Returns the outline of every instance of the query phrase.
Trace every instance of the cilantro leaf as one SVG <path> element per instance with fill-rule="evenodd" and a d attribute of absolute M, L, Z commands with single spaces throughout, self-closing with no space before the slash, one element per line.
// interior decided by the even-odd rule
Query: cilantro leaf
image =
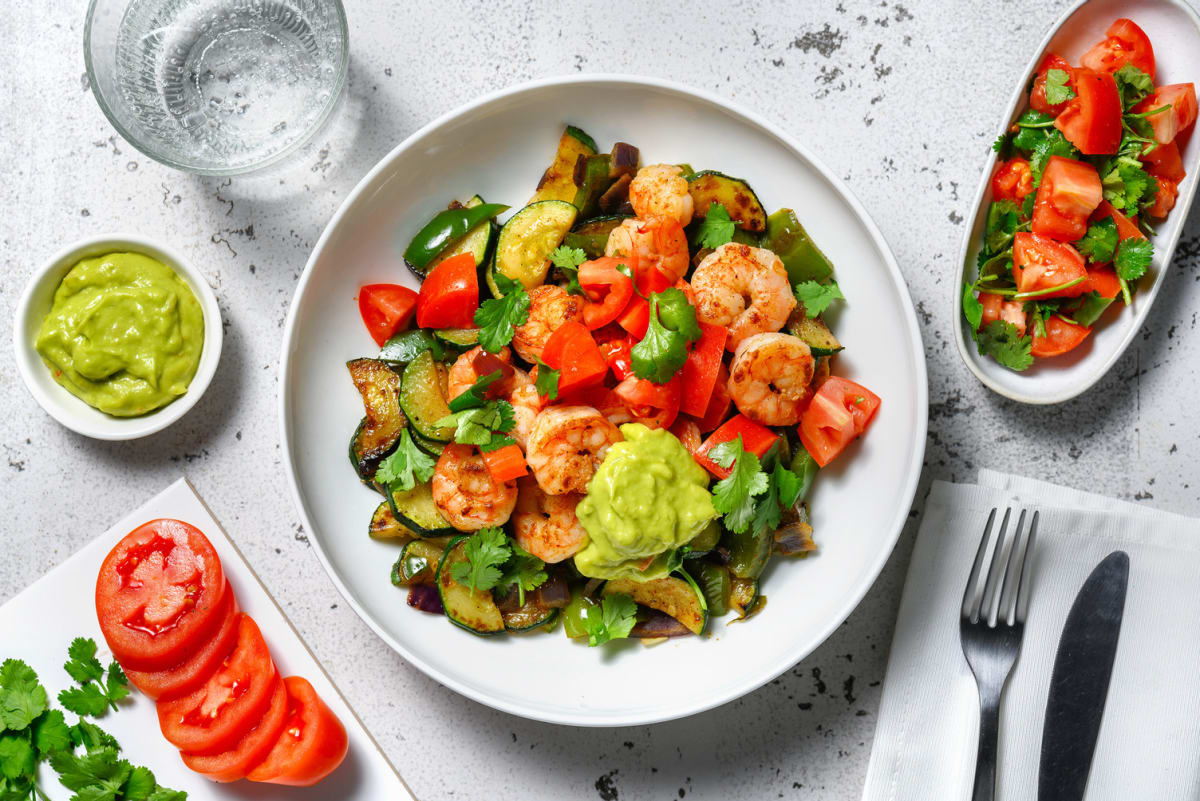
<path fill-rule="evenodd" d="M 128 696 L 128 683 L 124 672 L 116 662 L 112 662 L 106 670 L 96 656 L 97 646 L 93 639 L 80 637 L 73 640 L 68 649 L 69 660 L 64 664 L 64 669 L 81 687 L 63 690 L 58 697 L 59 702 L 69 710 L 83 716 L 100 716 L 110 706 L 115 710 L 116 702 Z"/>
<path fill-rule="evenodd" d="M 144 801 L 153 793 L 157 786 L 153 772 L 142 766 L 137 766 L 132 769 L 123 789 L 123 796 L 130 801 Z"/>
<path fill-rule="evenodd" d="M 1051 157 L 1055 155 L 1070 158 L 1077 158 L 1079 154 L 1078 150 L 1057 129 L 1048 131 L 1044 138 L 1034 146 L 1030 159 L 1030 166 L 1033 177 L 1033 183 L 1036 188 L 1040 183 L 1043 171 Z"/>
<path fill-rule="evenodd" d="M 1128 110 L 1154 91 L 1153 79 L 1146 73 L 1130 63 L 1126 63 L 1113 74 L 1122 100 L 1123 108 Z"/>
<path fill-rule="evenodd" d="M 186 801 L 188 793 L 158 786 L 147 798 L 146 801 Z"/>
<path fill-rule="evenodd" d="M 515 421 L 513 408 L 508 401 L 492 400 L 479 407 L 468 408 L 445 417 L 435 423 L 438 428 L 455 427 L 454 442 L 461 444 L 476 445 L 487 451 L 516 442 L 510 438 L 496 435 L 509 431 L 514 427 Z"/>
<path fill-rule="evenodd" d="M 1045 97 L 1048 104 L 1055 105 L 1066 101 L 1076 96 L 1075 92 L 1069 85 L 1070 75 L 1063 69 L 1051 69 L 1046 72 L 1045 87 Z"/>
<path fill-rule="evenodd" d="M 707 214 L 699 224 L 694 239 L 694 244 L 700 247 L 716 249 L 731 241 L 737 224 L 732 221 L 728 212 L 722 204 L 713 201 L 708 210 Z"/>
<path fill-rule="evenodd" d="M 65 719 L 61 710 L 54 709 L 46 712 L 33 723 L 33 743 L 40 754 L 44 756 L 57 751 L 68 749 L 73 747 L 70 727 L 65 723 Z"/>
<path fill-rule="evenodd" d="M 816 281 L 807 281 L 799 284 L 795 287 L 796 300 L 804 306 L 805 315 L 810 318 L 815 318 L 826 310 L 833 300 L 845 298 L 835 280 L 823 285 Z"/>
<path fill-rule="evenodd" d="M 997 253 L 1003 251 L 1012 241 L 1020 224 L 1020 211 L 1015 202 L 1008 200 L 1001 200 L 992 203 L 987 213 L 984 242 L 988 253 Z"/>
<path fill-rule="evenodd" d="M 997 153 L 1001 159 L 1007 158 L 1012 145 L 1012 134 L 1007 131 L 1001 133 L 993 143 L 992 146 L 993 151 Z"/>
<path fill-rule="evenodd" d="M 1071 315 L 1078 325 L 1092 326 L 1115 299 L 1105 297 L 1094 291 L 1082 296 L 1082 305 Z"/>
<path fill-rule="evenodd" d="M 500 528 L 490 527 L 479 530 L 467 539 L 463 547 L 467 562 L 456 562 L 451 564 L 451 577 L 460 584 L 477 591 L 489 591 L 498 584 L 502 576 L 501 567 L 509 558 L 511 554 L 506 535 Z"/>
<path fill-rule="evenodd" d="M 982 304 L 976 296 L 972 285 L 964 282 L 964 290 L 962 300 L 962 304 L 963 312 L 972 332 L 976 331 L 981 325 L 983 310 Z"/>
<path fill-rule="evenodd" d="M 109 706 L 109 700 L 98 684 L 90 682 L 80 687 L 65 689 L 59 693 L 58 698 L 59 703 L 68 710 L 82 716 L 101 716 Z"/>
<path fill-rule="evenodd" d="M 725 468 L 732 468 L 730 475 L 715 484 L 712 491 L 714 508 L 725 516 L 725 526 L 737 533 L 745 532 L 755 518 L 756 512 L 755 497 L 768 491 L 769 483 L 768 476 L 762 472 L 760 462 L 756 455 L 745 450 L 740 434 L 735 440 L 719 443 L 708 450 L 708 458 Z"/>
<path fill-rule="evenodd" d="M 579 295 L 585 295 L 578 281 L 578 267 L 587 260 L 586 252 L 579 248 L 571 248 L 561 244 L 550 255 L 550 262 L 561 271 L 567 279 L 566 291 L 570 294 Z"/>
<path fill-rule="evenodd" d="M 1151 263 L 1153 255 L 1153 245 L 1148 239 L 1130 238 L 1121 242 L 1116 254 L 1113 264 L 1118 276 L 1126 281 L 1135 281 L 1143 276 Z"/>
<path fill-rule="evenodd" d="M 436 463 L 434 459 L 419 448 L 413 440 L 407 428 L 401 431 L 399 442 L 395 450 L 379 464 L 374 477 L 376 482 L 397 491 L 407 491 L 412 489 L 419 483 L 427 481 L 432 477 Z"/>
<path fill-rule="evenodd" d="M 523 285 L 508 278 L 499 272 L 493 272 L 498 287 L 505 295 L 501 298 L 493 298 L 484 301 L 474 315 L 474 322 L 480 329 L 479 344 L 482 349 L 491 353 L 497 353 L 511 342 L 516 326 L 522 325 L 527 321 L 530 299 Z"/>
<path fill-rule="evenodd" d="M 69 659 L 64 666 L 65 671 L 78 683 L 83 684 L 93 680 L 98 681 L 103 678 L 104 670 L 100 662 L 96 657 L 97 646 L 93 639 L 80 637 L 74 639 L 70 645 L 68 651 Z"/>
<path fill-rule="evenodd" d="M 583 623 L 587 631 L 590 647 L 598 646 L 609 641 L 628 637 L 636 621 L 637 606 L 631 597 L 625 594 L 615 593 L 604 597 L 601 603 L 588 608 Z"/>
<path fill-rule="evenodd" d="M 1112 260 L 1119 241 L 1119 232 L 1114 218 L 1110 216 L 1090 225 L 1084 237 L 1077 242 L 1075 246 L 1079 253 L 1088 257 L 1092 263 L 1108 263 Z"/>
<path fill-rule="evenodd" d="M 979 354 L 992 356 L 1001 365 L 1017 371 L 1028 369 L 1033 363 L 1033 358 L 1031 353 L 1032 337 L 1022 337 L 1014 324 L 1003 320 L 995 320 L 979 331 L 976 341 Z"/>
<path fill-rule="evenodd" d="M 25 737 L 12 734 L 0 735 L 0 775 L 11 781 L 31 776 L 35 773 L 37 757 L 33 747 Z"/>
<path fill-rule="evenodd" d="M 46 691 L 38 682 L 36 673 L 24 662 L 16 659 L 6 659 L 0 667 L 0 722 L 4 728 L 17 731 L 25 729 L 47 709 L 48 703 Z"/>
<path fill-rule="evenodd" d="M 534 384 L 539 395 L 552 401 L 558 399 L 558 385 L 561 371 L 552 369 L 539 359 L 537 363 L 536 374 Z"/>
<path fill-rule="evenodd" d="M 631 363 L 634 375 L 661 385 L 668 382 L 686 362 L 688 354 L 687 346 L 701 337 L 701 330 L 697 322 L 695 309 L 691 306 L 682 290 L 673 287 L 651 295 L 648 327 L 644 338 L 631 348 Z"/>
<path fill-rule="evenodd" d="M 1020 150 L 1028 152 L 1032 151 L 1047 138 L 1049 128 L 1053 125 L 1054 117 L 1035 110 L 1029 109 L 1021 115 L 1016 124 L 1018 129 L 1012 140 L 1013 146 Z"/>
<path fill-rule="evenodd" d="M 535 589 L 547 581 L 548 576 L 545 570 L 545 563 L 540 559 L 527 552 L 514 542 L 510 541 L 511 559 L 506 563 L 498 586 L 507 587 L 516 587 L 518 594 L 518 605 L 525 605 L 525 592 Z"/>
<path fill-rule="evenodd" d="M 1103 197 L 1116 209 L 1125 211 L 1131 214 L 1136 214 L 1140 202 L 1144 197 L 1153 199 L 1157 191 L 1157 184 L 1135 160 L 1119 159 L 1108 173 L 1102 177 Z"/>
<path fill-rule="evenodd" d="M 451 412 L 458 412 L 469 408 L 483 406 L 486 402 L 486 393 L 490 386 L 497 381 L 503 379 L 503 371 L 498 369 L 478 377 L 472 385 L 449 401 L 448 405 Z"/>
<path fill-rule="evenodd" d="M 792 471 L 777 464 L 770 478 L 777 488 L 778 500 L 781 506 L 788 508 L 793 507 L 799 499 L 803 486 L 803 479 Z"/>
<path fill-rule="evenodd" d="M 82 756 L 69 751 L 62 751 L 52 755 L 49 760 L 51 765 L 59 775 L 60 782 L 68 789 L 79 792 L 90 786 L 109 782 L 117 788 L 127 779 L 132 769 L 130 763 L 119 758 L 116 749 L 104 747 L 88 752 Z"/>

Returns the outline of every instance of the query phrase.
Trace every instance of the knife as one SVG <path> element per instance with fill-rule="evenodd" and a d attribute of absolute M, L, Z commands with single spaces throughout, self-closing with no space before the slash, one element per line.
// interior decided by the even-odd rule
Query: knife
<path fill-rule="evenodd" d="M 1051 678 L 1042 738 L 1038 786 L 1038 801 L 1079 801 L 1083 799 L 1102 719 L 1122 622 L 1129 571 L 1129 556 L 1123 551 L 1115 551 L 1099 563 L 1082 586 L 1068 615 L 1059 643 Z"/>

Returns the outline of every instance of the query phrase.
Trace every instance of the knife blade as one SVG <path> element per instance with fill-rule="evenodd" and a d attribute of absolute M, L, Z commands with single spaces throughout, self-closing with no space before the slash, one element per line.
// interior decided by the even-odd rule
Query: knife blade
<path fill-rule="evenodd" d="M 1093 756 L 1101 724 L 1121 628 L 1129 573 L 1129 556 L 1123 551 L 1114 551 L 1099 563 L 1084 583 L 1073 603 L 1062 632 L 1052 672 L 1042 736 L 1038 788 L 1038 801 L 1081 801 L 1084 797 Z"/>

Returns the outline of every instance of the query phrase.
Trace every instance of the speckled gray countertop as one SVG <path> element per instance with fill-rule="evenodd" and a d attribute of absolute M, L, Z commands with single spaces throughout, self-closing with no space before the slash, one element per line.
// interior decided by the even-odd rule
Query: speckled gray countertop
<path fill-rule="evenodd" d="M 921 502 L 931 479 L 968 479 L 981 466 L 1017 472 L 1189 514 L 1200 515 L 1200 420 L 1191 408 L 1200 392 L 1196 327 L 1200 298 L 1200 211 L 1193 212 L 1151 321 L 1111 373 L 1083 398 L 1054 408 L 1031 408 L 1007 402 L 982 387 L 962 365 L 951 341 L 950 281 L 974 188 L 1000 112 L 1024 63 L 1064 2 L 835 2 L 663 4 L 483 3 L 348 0 L 352 58 L 348 95 L 336 121 L 302 155 L 267 175 L 228 179 L 194 178 L 152 163 L 117 137 L 90 95 L 82 64 L 83 2 L 11 3 L 0 18 L 4 110 L 0 117 L 3 270 L 0 274 L 0 315 L 10 327 L 17 297 L 35 263 L 69 240 L 103 231 L 128 230 L 162 238 L 192 258 L 217 290 L 225 320 L 225 351 L 212 386 L 197 407 L 168 431 L 133 443 L 99 443 L 67 432 L 38 408 L 17 377 L 10 347 L 0 348 L 0 539 L 0 601 L 7 599 L 182 473 L 197 487 L 421 799 L 859 798 L 869 756 L 889 640 Z M 912 290 L 929 360 L 931 408 L 925 471 L 911 521 L 882 576 L 858 609 L 823 647 L 778 680 L 739 701 L 684 721 L 631 729 L 585 730 L 531 723 L 475 704 L 427 679 L 388 649 L 343 603 L 307 543 L 279 465 L 277 371 L 283 322 L 298 276 L 327 219 L 368 168 L 420 125 L 482 93 L 535 77 L 575 71 L 635 72 L 665 77 L 728 96 L 778 122 L 842 175 L 884 231 Z"/>

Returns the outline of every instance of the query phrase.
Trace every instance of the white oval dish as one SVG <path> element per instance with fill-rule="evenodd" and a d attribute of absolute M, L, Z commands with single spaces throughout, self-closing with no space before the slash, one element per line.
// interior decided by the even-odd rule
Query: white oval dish
<path fill-rule="evenodd" d="M 966 275 L 973 275 L 988 206 L 991 202 L 991 179 L 998 157 L 993 151 L 988 158 L 976 196 L 975 214 L 963 240 L 952 299 L 955 338 L 960 355 L 969 369 L 990 389 L 1010 399 L 1029 404 L 1053 404 L 1072 399 L 1092 387 L 1117 362 L 1143 324 L 1159 292 L 1200 181 L 1200 138 L 1192 130 L 1180 152 L 1188 175 L 1181 184 L 1176 205 L 1153 239 L 1155 255 L 1147 276 L 1142 279 L 1131 310 L 1122 307 L 1105 315 L 1085 342 L 1064 356 L 1038 361 L 1027 371 L 1017 373 L 978 353 L 960 307 Z M 1027 88 L 1045 52 L 1052 51 L 1075 63 L 1096 42 L 1102 40 L 1110 23 L 1126 16 L 1143 28 L 1153 44 L 1156 60 L 1156 84 L 1200 82 L 1200 16 L 1182 0 L 1077 0 L 1050 30 L 1033 55 L 1013 95 L 1001 130 L 1007 130 L 1027 105 Z"/>
<path fill-rule="evenodd" d="M 214 375 L 222 347 L 223 330 L 219 306 L 215 294 L 200 272 L 173 249 L 136 234 L 106 234 L 88 238 L 62 248 L 34 271 L 17 304 L 14 322 L 14 342 L 18 369 L 29 391 L 46 412 L 64 426 L 83 435 L 102 440 L 127 440 L 143 437 L 163 429 L 187 413 L 204 393 Z M 93 408 L 56 383 L 34 346 L 38 331 L 45 316 L 50 310 L 54 293 L 68 271 L 81 259 L 113 252 L 139 252 L 155 258 L 170 267 L 187 283 L 202 307 L 205 328 L 204 343 L 196 373 L 183 396 L 150 413 L 136 417 L 115 417 Z"/>
<path fill-rule="evenodd" d="M 839 180 L 790 137 L 757 116 L 707 93 L 653 79 L 619 76 L 574 76 L 527 83 L 482 98 L 427 125 L 386 156 L 356 187 L 325 229 L 300 280 L 286 323 L 281 384 L 282 459 L 304 524 L 319 557 L 343 596 L 371 628 L 403 657 L 439 682 L 471 698 L 512 714 L 550 722 L 598 726 L 642 724 L 690 715 L 737 698 L 785 671 L 823 642 L 857 605 L 886 562 L 909 511 L 925 451 L 927 388 L 922 343 L 907 288 L 880 232 Z M 847 299 L 834 327 L 846 348 L 837 372 L 861 381 L 883 397 L 881 410 L 868 435 L 818 478 L 812 502 L 821 555 L 804 561 L 777 560 L 763 579 L 768 605 L 753 621 L 727 627 L 728 618 L 712 621 L 709 637 L 677 639 L 648 649 L 632 641 L 594 649 L 567 640 L 560 631 L 541 636 L 473 637 L 441 617 L 414 612 L 388 578 L 399 548 L 367 538 L 367 523 L 380 497 L 360 483 L 344 454 L 363 407 L 344 367 L 345 360 L 377 352 L 360 319 L 355 299 L 359 285 L 377 282 L 416 284 L 399 255 L 415 231 L 453 197 L 480 193 L 485 199 L 519 206 L 532 194 L 566 122 L 580 126 L 607 147 L 617 139 L 638 145 L 645 161 L 684 161 L 747 178 L 770 209 L 790 204 L 835 265 Z"/>

